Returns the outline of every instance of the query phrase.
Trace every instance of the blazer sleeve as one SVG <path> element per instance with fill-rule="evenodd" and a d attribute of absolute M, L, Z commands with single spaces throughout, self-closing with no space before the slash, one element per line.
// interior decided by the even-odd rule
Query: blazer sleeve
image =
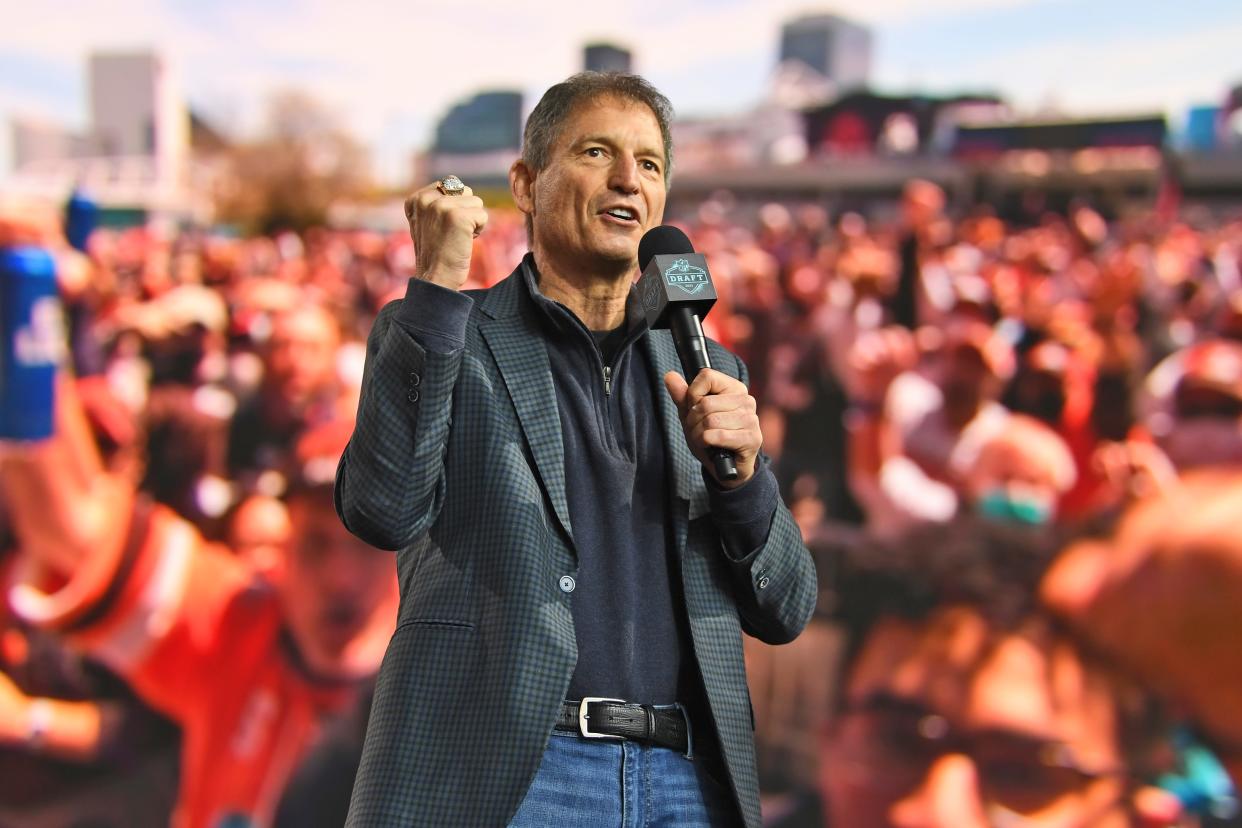
<path fill-rule="evenodd" d="M 787 643 L 797 637 L 809 621 L 815 609 L 818 589 L 815 565 L 801 537 L 801 532 L 776 491 L 768 497 L 773 504 L 766 533 L 758 533 L 757 544 L 748 541 L 756 535 L 752 517 L 748 525 L 733 526 L 717 519 L 717 527 L 722 536 L 723 557 L 732 571 L 735 597 L 743 630 L 748 634 L 770 644 Z M 769 480 L 753 481 L 775 491 L 776 484 L 766 463 L 761 463 L 757 474 L 767 475 Z M 731 530 L 748 539 L 746 550 L 739 556 L 736 542 L 728 540 Z M 744 363 L 734 355 L 739 379 L 748 385 L 748 375 Z"/>
<path fill-rule="evenodd" d="M 354 430 L 337 468 L 334 493 L 337 512 L 348 531 L 380 549 L 401 550 L 429 528 L 438 516 L 444 497 L 444 460 L 450 428 L 452 399 L 464 353 L 464 333 L 458 330 L 456 338 L 430 335 L 416 326 L 409 304 L 414 292 L 412 288 L 406 299 L 389 303 L 379 313 L 368 339 L 361 393 Z M 452 299 L 466 304 L 458 308 L 462 331 L 472 300 L 461 293 Z"/>
<path fill-rule="evenodd" d="M 766 542 L 741 561 L 728 560 L 734 576 L 734 590 L 743 630 L 748 634 L 770 644 L 788 643 L 798 636 L 808 623 L 816 606 L 817 582 L 814 564 L 801 538 L 801 533 L 786 507 L 782 503 L 777 506 Z"/>

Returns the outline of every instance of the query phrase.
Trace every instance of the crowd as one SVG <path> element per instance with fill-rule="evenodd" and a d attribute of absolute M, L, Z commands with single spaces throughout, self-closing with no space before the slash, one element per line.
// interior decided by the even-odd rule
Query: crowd
<path fill-rule="evenodd" d="M 1083 591 L 1103 538 L 1133 537 L 1132 549 L 1159 547 L 1157 529 L 1182 520 L 1216 542 L 1236 525 L 1242 454 L 1242 219 L 1159 220 L 1150 214 L 1108 220 L 1086 204 L 1016 224 L 981 208 L 951 215 L 938 186 L 913 181 L 890 219 L 773 202 L 751 209 L 722 194 L 675 220 L 707 257 L 720 299 L 704 327 L 748 362 L 769 459 L 821 572 L 820 613 L 804 636 L 783 648 L 746 644 L 767 819 L 774 825 L 1138 825 L 1227 818 L 1233 801 L 1227 774 L 1212 757 L 1242 717 L 1238 694 L 1175 699 L 1144 664 L 1186 665 L 1189 656 L 1159 662 L 1159 631 L 1136 639 L 1149 651 L 1114 655 L 1105 637 L 1126 638 L 1089 614 Z M 56 249 L 73 373 L 59 384 L 56 440 L 5 454 L 0 473 L 0 565 L 8 600 L 0 608 L 0 825 L 190 825 L 341 824 L 370 685 L 396 617 L 397 578 L 390 554 L 365 547 L 341 528 L 331 498 L 333 473 L 357 407 L 367 332 L 380 307 L 403 294 L 414 251 L 407 235 L 325 229 L 255 238 L 97 230 L 79 252 L 62 245 L 54 226 L 0 222 L 0 244 L 32 240 Z M 1241 557 L 1233 548 L 1234 568 L 1206 581 L 1225 596 L 1185 622 L 1204 662 L 1242 646 L 1242 626 L 1218 639 L 1242 598 Z M 469 289 L 506 277 L 527 245 L 520 214 L 497 211 L 476 246 Z M 1158 609 L 1160 584 L 1142 597 Z"/>

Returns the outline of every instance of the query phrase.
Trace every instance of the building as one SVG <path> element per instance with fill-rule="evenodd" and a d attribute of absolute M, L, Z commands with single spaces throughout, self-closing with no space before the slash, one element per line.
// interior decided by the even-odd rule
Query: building
<path fill-rule="evenodd" d="M 1220 146 L 1234 150 L 1242 148 L 1242 83 L 1230 89 L 1220 110 L 1218 125 L 1218 134 Z"/>
<path fill-rule="evenodd" d="M 1194 152 L 1210 152 L 1216 150 L 1220 143 L 1220 133 L 1221 110 L 1219 106 L 1209 105 L 1192 106 L 1187 112 L 1184 129 L 1179 138 L 1179 144 L 1183 150 Z"/>
<path fill-rule="evenodd" d="M 872 35 L 868 28 L 833 14 L 819 14 L 800 17 L 782 26 L 779 59 L 781 63 L 797 61 L 813 70 L 831 82 L 839 92 L 867 87 L 870 77 L 872 46 Z"/>
<path fill-rule="evenodd" d="M 896 156 L 945 153 L 950 150 L 959 124 L 983 121 L 995 123 L 1009 117 L 1009 109 L 998 96 L 984 93 L 941 97 L 926 95 L 886 95 L 865 91 L 855 91 L 840 96 L 824 105 L 803 110 L 808 151 L 811 156 L 822 158 Z"/>
<path fill-rule="evenodd" d="M 806 155 L 803 121 L 799 112 L 765 102 L 747 111 L 733 115 L 698 118 L 678 118 L 671 127 L 675 150 L 673 171 L 679 187 L 683 175 L 755 166 L 780 165 L 800 162 Z"/>
<path fill-rule="evenodd" d="M 171 65 L 158 54 L 150 52 L 130 53 L 96 53 L 89 58 L 91 130 L 103 154 L 110 157 L 139 157 L 153 159 L 155 177 L 161 186 L 172 188 L 180 183 L 189 152 L 190 121 L 187 107 Z"/>
<path fill-rule="evenodd" d="M 451 173 L 470 178 L 473 187 L 507 187 L 507 173 L 510 165 L 519 156 L 523 124 L 523 97 L 520 91 L 487 91 L 451 108 L 437 125 L 432 149 L 427 158 L 427 173 L 436 178 Z"/>
<path fill-rule="evenodd" d="M 5 182 L 5 189 L 33 198 L 60 202 L 75 188 L 83 188 L 100 206 L 104 223 L 134 224 L 154 221 L 169 224 L 209 218 L 211 210 L 203 180 L 190 160 L 191 119 L 172 65 L 156 52 L 94 53 L 88 60 L 89 127 L 81 136 L 56 126 L 13 119 L 14 174 Z"/>
<path fill-rule="evenodd" d="M 520 147 L 522 124 L 522 93 L 510 91 L 481 92 L 470 100 L 453 107 L 437 125 L 434 149 L 436 153 L 479 153 Z"/>
<path fill-rule="evenodd" d="M 12 166 L 15 171 L 29 165 L 60 161 L 67 158 L 84 157 L 95 153 L 91 136 L 73 132 L 56 123 L 23 117 L 13 117 L 10 122 L 12 145 Z"/>
<path fill-rule="evenodd" d="M 588 71 L 632 73 L 632 57 L 630 51 L 610 43 L 598 42 L 586 45 L 584 52 L 584 69 Z"/>

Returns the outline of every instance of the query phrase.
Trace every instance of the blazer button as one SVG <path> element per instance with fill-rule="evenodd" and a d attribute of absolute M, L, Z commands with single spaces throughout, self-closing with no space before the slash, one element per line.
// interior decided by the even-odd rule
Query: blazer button
<path fill-rule="evenodd" d="M 574 578 L 568 575 L 563 575 L 559 580 L 559 588 L 565 593 L 570 593 L 574 591 L 576 587 L 576 583 Z"/>
<path fill-rule="evenodd" d="M 415 389 L 411 389 L 407 395 L 407 400 L 411 403 L 417 403 L 420 398 L 419 392 Z"/>
<path fill-rule="evenodd" d="M 766 575 L 764 575 L 759 578 L 757 585 L 758 589 L 762 590 L 767 588 L 770 583 L 770 578 Z"/>
<path fill-rule="evenodd" d="M 421 378 L 418 372 L 412 371 L 410 374 L 410 386 L 413 388 L 419 386 L 421 382 Z"/>

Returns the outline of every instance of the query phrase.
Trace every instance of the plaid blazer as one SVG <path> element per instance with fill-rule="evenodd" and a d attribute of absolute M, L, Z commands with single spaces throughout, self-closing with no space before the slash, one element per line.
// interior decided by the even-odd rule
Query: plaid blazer
<path fill-rule="evenodd" d="M 357 423 L 335 477 L 337 509 L 349 530 L 377 547 L 396 550 L 401 602 L 397 626 L 382 665 L 347 824 L 356 828 L 471 827 L 504 826 L 515 813 L 535 775 L 575 667 L 576 643 L 570 600 L 557 583 L 577 571 L 566 493 L 561 427 L 547 353 L 520 270 L 489 290 L 474 292 L 464 348 L 446 354 L 424 350 L 395 317 L 400 302 L 389 303 L 379 314 L 369 337 Z M 669 332 L 657 330 L 640 339 L 654 369 L 672 486 L 671 514 L 693 646 L 738 808 L 751 828 L 760 826 L 753 729 L 740 635 L 744 631 L 771 643 L 796 637 L 812 614 L 817 594 L 813 564 L 787 508 L 779 505 L 765 545 L 740 563 L 728 560 L 711 517 L 700 463 L 689 451 L 676 409 L 659 379 L 680 364 Z M 719 369 L 746 380 L 742 361 L 712 342 L 710 359 Z"/>

